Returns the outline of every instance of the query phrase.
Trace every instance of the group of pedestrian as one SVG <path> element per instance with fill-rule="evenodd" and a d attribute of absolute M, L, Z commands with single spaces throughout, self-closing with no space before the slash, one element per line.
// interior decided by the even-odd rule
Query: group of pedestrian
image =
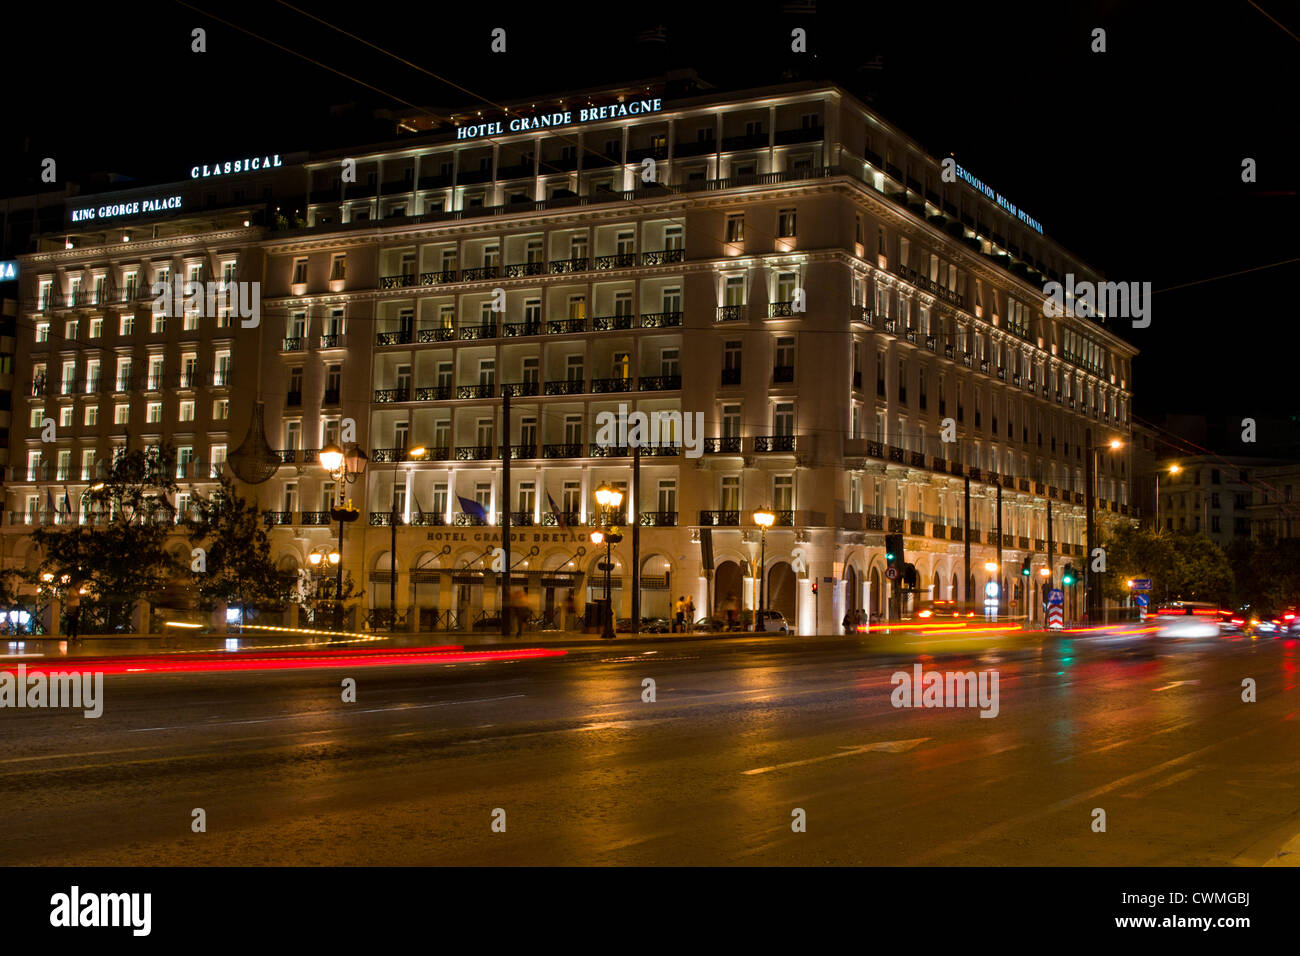
<path fill-rule="evenodd" d="M 672 626 L 672 633 L 678 633 L 689 632 L 694 621 L 695 607 L 693 599 L 689 596 L 680 596 L 674 603 L 674 614 Z"/>
<path fill-rule="evenodd" d="M 862 630 L 866 630 L 869 623 L 867 612 L 863 608 L 847 610 L 842 622 L 845 634 L 852 634 Z"/>

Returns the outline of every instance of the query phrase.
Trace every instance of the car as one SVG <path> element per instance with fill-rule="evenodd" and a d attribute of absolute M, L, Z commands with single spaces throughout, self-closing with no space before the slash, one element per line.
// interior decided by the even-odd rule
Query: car
<path fill-rule="evenodd" d="M 754 630 L 761 632 L 776 632 L 786 634 L 790 634 L 790 629 L 781 611 L 772 610 L 757 611 Z"/>
<path fill-rule="evenodd" d="M 1221 632 L 1219 610 L 1216 605 L 1199 602 L 1175 602 L 1158 608 L 1153 616 L 1156 636 L 1164 638 L 1193 639 L 1219 636 Z"/>

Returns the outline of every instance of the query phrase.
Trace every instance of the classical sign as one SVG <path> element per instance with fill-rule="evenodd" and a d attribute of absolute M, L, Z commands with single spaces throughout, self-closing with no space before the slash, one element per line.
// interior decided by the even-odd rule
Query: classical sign
<path fill-rule="evenodd" d="M 190 173 L 191 178 L 206 178 L 223 175 L 244 173 L 280 167 L 284 164 L 279 153 L 262 157 L 251 157 L 229 161 L 220 162 L 209 165 L 197 165 L 192 167 Z"/>
<path fill-rule="evenodd" d="M 100 220 L 147 214 L 156 214 L 168 212 L 182 207 L 182 197 L 177 195 L 107 204 L 96 207 L 87 207 L 71 210 L 71 222 L 79 222 L 93 220 Z"/>
<path fill-rule="evenodd" d="M 456 139 L 461 140 L 547 128 L 551 128 L 661 112 L 663 108 L 661 98 L 654 98 L 611 104 L 606 106 L 560 111 L 534 116 L 512 118 L 508 122 L 500 121 L 457 127 Z"/>

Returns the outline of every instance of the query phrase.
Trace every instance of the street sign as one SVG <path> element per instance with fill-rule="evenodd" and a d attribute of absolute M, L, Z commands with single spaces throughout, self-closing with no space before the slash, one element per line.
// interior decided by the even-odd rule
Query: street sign
<path fill-rule="evenodd" d="M 1152 588 L 1152 579 L 1134 579 L 1132 583 L 1132 590 L 1137 591 L 1150 591 Z"/>
<path fill-rule="evenodd" d="M 1145 613 L 1149 604 L 1149 598 L 1147 594 L 1143 593 L 1139 593 L 1134 596 L 1136 605 Z"/>
<path fill-rule="evenodd" d="M 1048 600 L 1049 605 L 1063 605 L 1064 601 L 1064 595 L 1062 589 L 1050 589 Z"/>
<path fill-rule="evenodd" d="M 887 567 L 885 574 L 888 579 L 893 580 L 898 578 L 899 574 L 897 567 Z"/>
<path fill-rule="evenodd" d="M 1049 606 L 1047 616 L 1047 625 L 1049 629 L 1063 629 L 1063 609 L 1061 605 L 1057 604 L 1053 604 Z"/>

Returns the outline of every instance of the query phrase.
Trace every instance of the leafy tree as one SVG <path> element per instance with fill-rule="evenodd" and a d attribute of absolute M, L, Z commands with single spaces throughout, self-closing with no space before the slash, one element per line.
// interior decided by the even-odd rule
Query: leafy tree
<path fill-rule="evenodd" d="M 1153 600 L 1165 601 L 1179 599 L 1222 603 L 1231 600 L 1234 586 L 1232 567 L 1222 549 L 1203 533 L 1182 531 L 1170 532 L 1124 524 L 1118 524 L 1109 530 L 1104 540 L 1108 572 L 1104 579 L 1105 594 L 1114 600 L 1121 600 L 1130 594 L 1125 582 L 1132 578 L 1151 578 L 1153 582 Z"/>
<path fill-rule="evenodd" d="M 295 573 L 278 568 L 271 558 L 269 541 L 257 506 L 240 495 L 232 479 L 223 473 L 216 488 L 209 494 L 197 496 L 182 524 L 189 535 L 192 548 L 202 548 L 201 565 L 196 568 L 197 556 L 185 573 L 198 594 L 200 605 L 207 611 L 222 603 L 240 607 L 280 608 L 289 599 L 296 580 Z"/>
<path fill-rule="evenodd" d="M 174 449 L 165 445 L 130 451 L 115 457 L 104 477 L 86 493 L 91 505 L 92 525 L 41 526 L 31 536 L 42 557 L 35 572 L 27 576 L 30 584 L 41 584 L 48 573 L 59 587 L 86 587 L 83 609 L 84 620 L 111 632 L 131 629 L 131 612 L 136 601 L 164 587 L 178 567 L 164 546 L 174 530 L 174 509 L 167 496 L 177 491 Z"/>
<path fill-rule="evenodd" d="M 1228 555 L 1235 572 L 1236 587 L 1233 600 L 1239 605 L 1248 605 L 1265 613 L 1272 613 L 1300 603 L 1300 539 L 1277 539 L 1273 533 L 1265 531 L 1259 540 L 1236 540 L 1228 547 Z"/>

